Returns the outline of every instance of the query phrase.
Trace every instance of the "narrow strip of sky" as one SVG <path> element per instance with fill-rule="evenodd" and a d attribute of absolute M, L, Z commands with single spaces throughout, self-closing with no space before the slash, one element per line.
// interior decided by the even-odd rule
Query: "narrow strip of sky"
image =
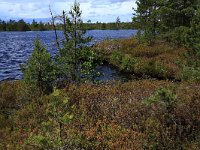
<path fill-rule="evenodd" d="M 69 10 L 74 1 L 75 0 L 43 0 L 45 1 L 37 0 L 0 0 L 0 19 L 6 20 L 11 19 L 39 19 L 50 18 L 49 7 L 50 4 L 52 8 L 56 14 L 60 14 L 63 10 Z M 131 20 L 133 11 L 131 7 L 136 7 L 135 0 L 78 0 L 76 1 L 80 3 L 83 13 L 82 17 L 84 21 L 90 20 L 93 22 L 114 22 L 118 16 L 120 17 L 121 21 L 126 22 L 132 21 Z"/>

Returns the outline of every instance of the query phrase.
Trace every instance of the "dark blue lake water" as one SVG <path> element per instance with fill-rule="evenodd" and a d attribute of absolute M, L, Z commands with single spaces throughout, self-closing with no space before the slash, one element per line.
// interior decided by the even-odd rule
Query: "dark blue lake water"
<path fill-rule="evenodd" d="M 55 44 L 55 36 L 53 31 L 44 31 L 42 32 L 0 32 L 0 81 L 5 80 L 15 80 L 22 79 L 23 77 L 19 65 L 23 63 L 28 59 L 31 54 L 33 50 L 34 42 L 37 34 L 39 38 L 47 48 L 49 52 L 53 54 L 57 53 L 57 50 Z M 93 42 L 99 42 L 106 39 L 118 39 L 131 37 L 131 36 L 135 35 L 136 31 L 134 30 L 91 30 L 86 33 L 86 36 L 93 36 Z M 105 75 L 102 79 L 103 80 L 118 79 L 119 77 L 117 71 L 113 69 L 108 66 L 99 66 L 99 68 L 97 69 L 103 70 Z M 58 32 L 58 34 L 61 41 L 62 39 L 62 32 Z"/>

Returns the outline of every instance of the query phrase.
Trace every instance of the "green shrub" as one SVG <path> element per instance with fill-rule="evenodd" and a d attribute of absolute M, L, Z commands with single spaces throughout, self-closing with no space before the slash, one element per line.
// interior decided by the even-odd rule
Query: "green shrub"
<path fill-rule="evenodd" d="M 117 51 L 113 52 L 112 53 L 110 57 L 110 62 L 115 65 L 119 64 L 121 62 L 123 55 L 121 52 L 115 52 Z"/>
<path fill-rule="evenodd" d="M 152 70 L 152 74 L 155 76 L 168 78 L 166 76 L 166 74 L 167 72 L 164 65 L 160 62 L 159 61 L 155 61 L 153 64 Z"/>
<path fill-rule="evenodd" d="M 199 82 L 200 80 L 200 68 L 190 67 L 185 67 L 187 66 L 183 67 L 182 76 L 182 80 L 192 81 L 195 82 Z"/>
<path fill-rule="evenodd" d="M 50 54 L 48 53 L 46 49 L 39 40 L 38 37 L 37 37 L 35 41 L 34 48 L 33 52 L 31 56 L 28 60 L 26 64 L 22 65 L 21 66 L 22 71 L 24 74 L 24 80 L 30 89 L 30 91 L 33 91 L 37 89 L 38 88 L 41 93 L 48 93 L 52 92 L 53 88 L 53 84 L 56 78 L 55 74 L 54 65 L 53 61 Z"/>
<path fill-rule="evenodd" d="M 160 89 L 156 91 L 155 94 L 154 94 L 148 98 L 147 102 L 148 104 L 159 103 L 168 107 L 173 107 L 173 105 L 177 97 L 169 90 L 167 89 Z"/>
<path fill-rule="evenodd" d="M 122 70 L 131 72 L 134 71 L 134 66 L 137 62 L 137 59 L 135 58 L 133 58 L 129 55 L 125 55 L 122 57 L 121 64 L 121 68 Z"/>

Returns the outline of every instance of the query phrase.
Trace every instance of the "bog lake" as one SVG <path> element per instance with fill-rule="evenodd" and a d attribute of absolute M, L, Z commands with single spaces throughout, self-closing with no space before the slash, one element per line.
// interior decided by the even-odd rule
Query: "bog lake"
<path fill-rule="evenodd" d="M 0 32 L 0 81 L 7 80 L 18 80 L 23 78 L 23 75 L 20 69 L 20 64 L 21 64 L 25 63 L 30 56 L 33 50 L 34 46 L 34 41 L 37 35 L 42 42 L 46 47 L 49 52 L 53 55 L 54 55 L 59 52 L 58 51 L 56 47 L 55 40 L 55 36 L 54 31 L 33 31 L 29 32 Z M 135 30 L 90 30 L 86 32 L 85 36 L 91 36 L 93 37 L 92 44 L 108 39 L 121 39 L 130 37 L 135 35 L 137 31 Z M 125 79 L 126 75 L 122 73 L 119 72 L 119 71 L 108 64 L 104 64 L 97 67 L 96 70 L 102 73 L 102 76 L 98 79 L 103 81 L 110 80 L 118 80 Z M 61 41 L 62 39 L 62 35 L 63 35 L 61 31 L 58 31 L 58 36 Z"/>

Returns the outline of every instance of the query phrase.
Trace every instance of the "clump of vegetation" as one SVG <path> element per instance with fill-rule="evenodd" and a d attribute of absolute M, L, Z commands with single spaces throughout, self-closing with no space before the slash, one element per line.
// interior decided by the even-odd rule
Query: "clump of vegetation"
<path fill-rule="evenodd" d="M 73 108 L 68 105 L 68 98 L 64 97 L 59 90 L 55 90 L 50 96 L 49 98 L 50 98 L 49 102 L 48 102 L 46 107 L 45 114 L 47 116 L 47 120 L 46 120 L 41 123 L 42 129 L 39 130 L 37 134 L 31 134 L 30 136 L 25 143 L 25 147 L 28 148 L 38 148 L 55 149 L 59 148 L 59 149 L 65 146 L 65 142 L 63 138 L 63 136 L 64 126 L 70 122 L 73 118 L 73 114 L 69 112 L 73 109 Z"/>
<path fill-rule="evenodd" d="M 64 38 L 62 41 L 62 46 L 60 46 L 58 39 L 56 39 L 59 52 L 56 59 L 57 69 L 58 74 L 57 72 L 59 78 L 64 78 L 65 80 L 69 80 L 75 82 L 76 84 L 80 84 L 80 82 L 91 80 L 93 79 L 92 74 L 94 74 L 94 70 L 96 58 L 96 55 L 88 45 L 87 47 L 87 43 L 91 42 L 92 38 L 93 37 L 85 37 L 85 35 L 86 31 L 81 18 L 82 12 L 80 9 L 80 4 L 76 2 L 75 2 L 68 14 L 64 10 L 61 18 L 63 23 L 63 30 Z M 57 36 L 56 28 L 54 28 L 56 34 L 56 38 Z M 53 15 L 52 18 L 56 18 Z M 60 20 L 60 15 L 59 18 Z"/>
<path fill-rule="evenodd" d="M 29 59 L 25 65 L 21 65 L 22 71 L 24 74 L 24 81 L 28 86 L 29 88 L 33 90 L 38 89 L 35 87 L 38 87 L 39 92 L 44 93 L 44 94 L 47 93 L 52 92 L 53 88 L 54 81 L 56 80 L 56 74 L 53 60 L 50 54 L 51 53 L 48 53 L 46 49 L 39 40 L 38 37 L 37 37 L 35 41 L 34 48 L 32 55 Z"/>
<path fill-rule="evenodd" d="M 35 93 L 35 96 L 26 96 L 30 101 L 21 102 L 20 99 L 25 95 L 20 87 L 24 85 L 13 83 L 16 88 L 13 89 L 15 102 L 10 103 L 10 113 L 8 118 L 5 113 L 1 112 L 1 122 L 0 132 L 3 138 L 1 138 L 1 148 L 12 148 L 16 149 L 29 148 L 64 148 L 75 149 L 79 148 L 86 149 L 110 149 L 114 148 L 131 149 L 157 149 L 155 148 L 163 149 L 189 148 L 194 147 L 198 149 L 199 138 L 199 95 L 199 85 L 194 83 L 184 83 L 178 84 L 167 81 L 146 80 L 136 81 L 124 83 L 110 83 L 98 85 L 92 84 L 81 84 L 79 87 L 72 83 L 62 90 L 55 90 L 52 95 L 40 96 Z M 9 90 L 5 90 L 0 96 L 1 103 L 6 99 L 6 92 L 9 96 Z M 23 103 L 22 107 L 11 107 Z M 3 87 L 12 83 L 5 83 L 0 86 Z"/>
<path fill-rule="evenodd" d="M 146 75 L 152 77 L 167 79 L 171 79 L 180 80 L 184 64 L 186 64 L 186 60 L 187 60 L 184 55 L 186 51 L 186 49 L 181 47 L 179 48 L 174 48 L 170 46 L 171 45 L 165 42 L 159 41 L 158 41 L 156 45 L 150 46 L 146 43 L 141 43 L 135 38 L 129 38 L 131 39 L 117 40 L 112 40 L 103 42 L 97 45 L 96 49 L 97 53 L 101 56 L 103 60 L 107 61 L 113 65 L 119 68 L 120 70 L 136 74 L 137 75 Z"/>
<path fill-rule="evenodd" d="M 136 11 L 135 25 L 141 25 L 140 30 L 145 31 L 138 33 L 136 38 L 120 40 L 111 40 L 105 41 L 96 45 L 95 52 L 84 45 L 90 40 L 83 38 L 85 31 L 80 29 L 82 22 L 80 18 L 81 12 L 77 3 L 75 3 L 70 12 L 72 18 L 68 18 L 63 11 L 64 33 L 65 39 L 61 49 L 58 40 L 59 54 L 54 61 L 46 50 L 36 38 L 35 48 L 31 57 L 23 68 L 25 82 L 22 81 L 4 82 L 0 84 L 0 149 L 167 149 L 171 150 L 178 149 L 200 149 L 200 100 L 199 83 L 193 81 L 199 81 L 199 7 L 194 7 L 197 1 L 187 1 L 188 6 L 181 1 L 167 2 L 161 1 L 157 2 L 137 0 L 138 7 Z M 92 68 L 96 55 L 96 51 L 100 58 L 116 66 L 121 70 L 139 75 L 147 75 L 151 77 L 155 77 L 158 79 L 145 79 L 123 83 L 116 81 L 96 84 L 80 81 L 88 75 L 91 77 Z M 61 89 L 56 89 L 53 85 L 54 81 L 61 78 L 73 80 L 75 82 L 70 82 Z M 175 83 L 172 79 L 181 80 Z M 179 11 L 173 12 L 176 7 Z M 194 57 L 194 61 L 188 61 Z M 54 93 L 50 93 L 54 89 Z M 55 70 L 58 71 L 56 75 Z"/>

